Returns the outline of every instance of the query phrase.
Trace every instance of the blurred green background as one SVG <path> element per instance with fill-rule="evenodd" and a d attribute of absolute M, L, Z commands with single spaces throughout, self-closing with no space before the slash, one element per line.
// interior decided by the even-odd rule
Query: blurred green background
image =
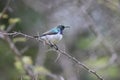
<path fill-rule="evenodd" d="M 64 34 L 63 38 L 58 45 L 61 50 L 65 50 L 70 55 L 75 57 L 91 69 L 96 71 L 99 74 L 106 80 L 120 80 L 120 54 L 119 56 L 120 50 L 120 35 L 119 37 L 120 31 L 120 0 L 11 0 L 4 14 L 2 14 L 4 9 L 5 9 L 6 5 L 9 0 L 0 0 L 0 32 L 6 31 L 7 32 L 19 31 L 26 34 L 31 35 L 35 35 L 38 33 L 42 34 L 44 32 L 60 24 L 71 26 L 71 28 L 64 31 Z M 49 48 L 41 43 L 31 39 L 27 39 L 21 36 L 16 36 L 14 37 L 10 36 L 11 41 L 14 43 L 19 51 L 23 52 L 23 61 L 27 61 L 26 65 L 27 64 L 34 66 L 35 72 L 39 72 L 41 74 L 38 80 L 62 80 L 63 77 L 66 80 L 98 80 L 94 75 L 88 72 L 63 55 L 61 55 L 57 62 L 55 62 L 57 55 L 55 51 L 49 51 Z M 25 72 L 22 67 L 20 61 L 16 57 L 14 53 L 10 47 L 8 43 L 0 33 L 0 80 L 21 80 L 21 75 L 23 75 L 22 80 L 30 80 L 28 76 L 26 76 Z"/>

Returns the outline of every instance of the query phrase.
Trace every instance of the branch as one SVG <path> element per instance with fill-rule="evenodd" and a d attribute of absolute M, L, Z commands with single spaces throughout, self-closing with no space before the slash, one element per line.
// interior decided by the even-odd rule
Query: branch
<path fill-rule="evenodd" d="M 67 53 L 63 51 L 58 48 L 58 50 L 55 49 L 56 51 L 66 56 L 70 59 L 75 62 L 79 65 L 83 67 L 84 69 L 93 74 L 100 80 L 104 80 L 101 76 L 96 73 L 97 72 L 90 69 L 84 64 L 82 63 L 74 57 L 73 57 Z"/>
<path fill-rule="evenodd" d="M 5 7 L 4 8 L 1 13 L 0 18 L 1 19 L 3 15 L 7 10 L 11 1 L 12 0 L 8 0 Z"/>
<path fill-rule="evenodd" d="M 96 73 L 97 72 L 90 69 L 84 64 L 82 63 L 74 57 L 73 57 L 67 53 L 61 50 L 56 46 L 53 46 L 52 48 L 57 52 L 62 54 L 63 55 L 64 55 L 76 63 L 81 66 L 86 70 L 94 75 L 100 80 L 104 80 L 101 76 Z M 0 32 L 0 34 L 8 35 L 15 36 L 13 35 L 17 36 L 15 35 L 21 35 L 27 38 L 34 39 L 38 41 L 40 41 L 44 42 L 40 39 L 34 38 L 33 36 L 27 35 L 20 32 L 6 33 L 4 33 Z M 47 44 L 48 46 L 52 47 L 51 46 L 51 44 Z"/>
<path fill-rule="evenodd" d="M 97 42 L 98 45 L 101 41 L 103 45 L 111 54 L 111 57 L 109 61 L 109 65 L 110 64 L 114 63 L 117 58 L 117 54 L 113 47 L 104 37 L 101 33 L 102 32 L 98 29 L 97 29 L 96 25 L 97 26 L 95 22 L 91 16 L 89 14 L 87 10 L 92 4 L 94 0 L 89 0 L 89 1 L 87 4 L 86 1 L 83 0 L 83 3 L 84 5 L 81 10 L 85 16 L 86 16 L 90 27 L 89 27 L 91 31 L 95 34 L 96 37 L 98 37 L 98 41 L 97 41 L 96 40 L 95 45 L 96 43 Z M 105 0 L 106 2 L 110 2 L 111 4 L 111 0 Z M 88 5 L 88 3 L 89 3 L 89 4 Z"/>
<path fill-rule="evenodd" d="M 14 53 L 17 58 L 19 59 L 22 64 L 23 68 L 28 76 L 32 79 L 30 80 L 34 80 L 34 75 L 32 70 L 30 69 L 29 68 L 29 64 L 28 66 L 23 62 L 22 58 L 22 54 L 17 48 L 10 38 L 9 35 L 14 35 L 15 35 L 15 31 L 13 34 L 12 33 L 8 34 L 10 33 L 6 33 L 2 31 L 0 31 L 0 35 L 4 36 L 5 37 L 0 37 L 1 38 L 5 40 L 9 45 L 11 49 Z"/>

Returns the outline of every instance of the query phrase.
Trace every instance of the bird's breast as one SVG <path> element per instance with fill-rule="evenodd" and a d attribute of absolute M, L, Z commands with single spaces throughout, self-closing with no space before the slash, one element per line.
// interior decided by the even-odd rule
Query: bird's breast
<path fill-rule="evenodd" d="M 43 39 L 47 41 L 49 41 L 55 44 L 59 42 L 62 38 L 62 34 L 56 34 L 54 35 L 50 35 L 42 36 L 41 39 Z"/>

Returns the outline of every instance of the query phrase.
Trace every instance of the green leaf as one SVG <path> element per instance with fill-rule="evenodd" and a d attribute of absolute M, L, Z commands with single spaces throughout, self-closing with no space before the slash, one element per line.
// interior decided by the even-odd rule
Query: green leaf
<path fill-rule="evenodd" d="M 5 30 L 5 25 L 3 24 L 4 25 L 0 25 L 0 30 Z"/>
<path fill-rule="evenodd" d="M 9 24 L 13 24 L 17 23 L 21 21 L 20 18 L 10 18 L 9 20 Z"/>
<path fill-rule="evenodd" d="M 7 14 L 3 14 L 2 18 L 5 19 L 9 18 L 8 17 L 8 15 Z"/>
<path fill-rule="evenodd" d="M 32 65 L 33 62 L 31 57 L 29 56 L 24 56 L 22 59 L 23 63 L 26 64 Z"/>
<path fill-rule="evenodd" d="M 41 66 L 35 66 L 34 71 L 38 73 L 42 73 L 46 74 L 50 73 L 47 69 Z"/>
<path fill-rule="evenodd" d="M 24 37 L 17 37 L 13 39 L 13 41 L 14 43 L 19 42 L 26 42 L 26 38 Z"/>
<path fill-rule="evenodd" d="M 7 19 L 8 17 L 8 15 L 6 14 L 0 13 L 0 17 L 4 18 L 2 19 Z"/>

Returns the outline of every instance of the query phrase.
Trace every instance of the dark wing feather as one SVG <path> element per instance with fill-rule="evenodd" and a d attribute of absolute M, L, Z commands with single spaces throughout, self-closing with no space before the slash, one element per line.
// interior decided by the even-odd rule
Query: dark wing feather
<path fill-rule="evenodd" d="M 49 35 L 57 34 L 57 32 L 51 32 L 49 33 L 43 33 L 43 34 L 39 36 L 38 37 L 37 35 L 32 37 L 36 38 L 44 36 Z"/>
<path fill-rule="evenodd" d="M 36 38 L 44 36 L 49 35 L 57 34 L 58 33 L 57 29 L 56 31 L 54 27 L 53 29 L 46 32 L 39 36 L 33 36 Z"/>
<path fill-rule="evenodd" d="M 50 31 L 43 33 L 40 37 L 44 36 L 49 35 L 57 34 L 59 32 L 53 32 Z"/>

